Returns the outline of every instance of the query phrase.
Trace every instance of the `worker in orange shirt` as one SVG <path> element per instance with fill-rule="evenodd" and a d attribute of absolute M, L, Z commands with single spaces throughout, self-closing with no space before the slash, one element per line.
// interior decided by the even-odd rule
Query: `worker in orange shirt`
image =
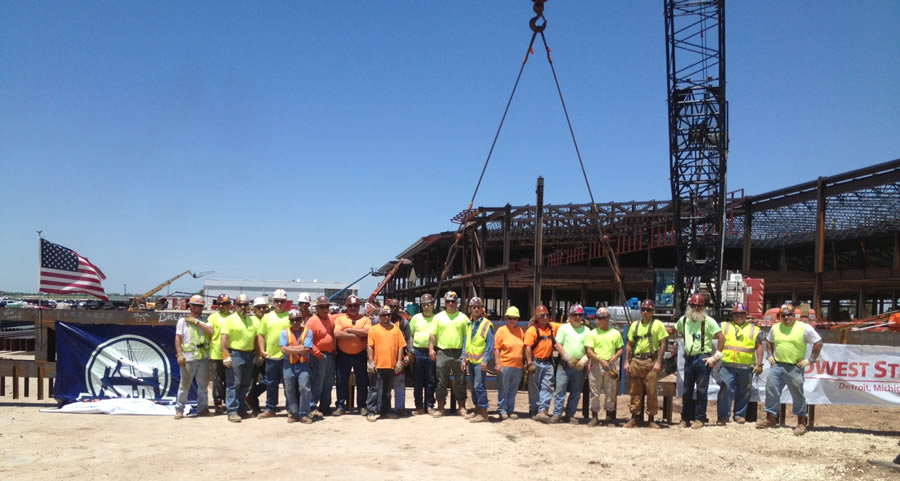
<path fill-rule="evenodd" d="M 548 412 L 553 394 L 553 373 L 552 356 L 554 349 L 554 340 L 560 323 L 551 322 L 549 311 L 545 305 L 539 305 L 535 310 L 535 324 L 528 328 L 524 338 L 525 354 L 529 376 L 529 397 L 530 411 L 534 416 L 533 420 L 544 423 L 549 423 L 550 417 Z"/>
<path fill-rule="evenodd" d="M 306 327 L 313 332 L 313 356 L 310 360 L 311 374 L 311 387 L 312 393 L 310 413 L 313 418 L 320 418 L 329 413 L 331 401 L 331 391 L 334 383 L 335 355 L 334 322 L 329 310 L 331 305 L 327 296 L 318 296 L 316 304 L 316 313 L 306 323 Z"/>
<path fill-rule="evenodd" d="M 366 402 L 368 383 L 366 343 L 371 323 L 369 318 L 360 314 L 360 300 L 356 295 L 352 295 L 347 298 L 345 305 L 347 312 L 336 317 L 334 323 L 334 334 L 337 344 L 336 362 L 337 402 L 333 416 L 340 416 L 346 412 L 348 400 L 351 394 L 349 387 L 351 369 L 354 374 L 357 392 L 357 406 L 361 409 L 361 414 L 366 415 Z"/>
<path fill-rule="evenodd" d="M 380 392 L 381 399 L 379 404 L 375 397 L 370 397 L 367 408 L 368 410 L 367 421 L 373 421 L 377 419 L 376 412 L 380 403 L 381 409 L 381 418 L 396 419 L 397 415 L 391 410 L 391 389 L 395 372 L 402 363 L 401 359 L 405 352 L 406 342 L 400 327 L 391 322 L 391 310 L 388 306 L 379 311 L 379 323 L 369 330 L 367 344 L 367 371 L 376 373 L 376 391 Z"/>
<path fill-rule="evenodd" d="M 517 392 L 523 373 L 524 337 L 524 331 L 518 324 L 520 313 L 518 308 L 510 305 L 505 314 L 507 324 L 499 328 L 494 337 L 494 345 L 496 364 L 496 368 L 499 374 L 498 405 L 498 412 L 501 420 L 514 419 L 518 417 L 514 411 Z"/>

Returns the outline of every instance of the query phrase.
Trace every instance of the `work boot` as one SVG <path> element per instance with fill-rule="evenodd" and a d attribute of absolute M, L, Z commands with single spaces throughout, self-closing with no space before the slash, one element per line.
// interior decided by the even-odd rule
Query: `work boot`
<path fill-rule="evenodd" d="M 291 415 L 289 415 L 287 421 L 287 423 L 295 423 L 299 421 L 299 419 Z"/>
<path fill-rule="evenodd" d="M 798 422 L 797 426 L 793 430 L 793 434 L 796 436 L 802 436 L 808 432 L 808 418 L 805 416 L 798 416 Z"/>
<path fill-rule="evenodd" d="M 304 424 L 310 424 L 313 422 L 311 418 L 307 416 L 303 416 L 305 417 L 300 418 L 300 422 Z"/>
<path fill-rule="evenodd" d="M 592 412 L 592 417 L 588 424 L 591 427 L 595 427 L 599 425 L 600 423 L 599 416 L 597 412 Z"/>
<path fill-rule="evenodd" d="M 457 414 L 462 415 L 467 415 L 468 413 L 466 402 L 465 400 L 458 400 L 457 403 Z"/>
<path fill-rule="evenodd" d="M 559 415 L 554 415 L 549 419 L 549 423 L 552 424 L 557 424 L 560 422 L 561 418 Z"/>
<path fill-rule="evenodd" d="M 623 426 L 626 428 L 634 428 L 638 426 L 639 422 L 637 416 L 632 415 L 631 419 Z"/>
<path fill-rule="evenodd" d="M 225 413 L 225 409 L 224 407 L 220 405 L 216 405 L 214 409 L 215 414 L 217 415 L 221 415 Z"/>
<path fill-rule="evenodd" d="M 396 413 L 392 412 L 388 412 L 383 415 L 386 419 L 398 419 L 398 415 Z"/>
<path fill-rule="evenodd" d="M 444 417 L 445 413 L 445 401 L 438 401 L 438 406 L 437 410 L 433 410 L 431 411 L 431 415 L 436 418 Z"/>
<path fill-rule="evenodd" d="M 773 427 L 777 425 L 777 420 L 775 416 L 770 413 L 766 413 L 766 417 L 763 419 L 761 419 L 757 422 L 756 427 L 758 429 L 764 429 Z"/>
<path fill-rule="evenodd" d="M 689 428 L 691 425 L 691 421 L 687 420 L 681 420 L 678 425 L 678 427 L 683 428 Z"/>
<path fill-rule="evenodd" d="M 420 408 L 413 410 L 413 414 L 414 416 L 419 415 L 424 415 L 425 413 L 425 409 L 421 408 Z"/>
<path fill-rule="evenodd" d="M 176 420 L 182 419 L 184 416 L 183 411 L 176 411 L 174 418 Z"/>
<path fill-rule="evenodd" d="M 716 422 L 716 426 L 726 426 L 727 423 L 725 419 L 719 418 L 718 418 Z"/>
<path fill-rule="evenodd" d="M 365 408 L 361 408 L 360 411 L 360 415 L 364 417 L 366 417 L 368 413 L 368 410 Z"/>
<path fill-rule="evenodd" d="M 228 416 L 228 421 L 236 423 L 240 423 L 241 422 L 241 418 L 236 412 L 234 413 L 230 413 Z"/>
<path fill-rule="evenodd" d="M 510 415 L 506 413 L 500 413 L 499 418 L 502 420 L 506 420 L 510 419 Z"/>
<path fill-rule="evenodd" d="M 489 421 L 489 418 L 487 408 L 479 408 L 474 416 L 470 420 L 471 423 L 478 423 L 485 422 Z"/>
<path fill-rule="evenodd" d="M 568 420 L 569 424 L 575 425 L 579 425 L 580 423 L 578 419 L 574 416 L 573 416 Z"/>
<path fill-rule="evenodd" d="M 343 408 L 339 407 L 333 411 L 331 415 L 334 416 L 341 416 L 346 413 L 345 412 Z"/>
<path fill-rule="evenodd" d="M 509 419 L 514 419 L 514 420 L 519 418 L 518 414 L 514 413 L 511 413 L 507 415 L 508 420 Z"/>
<path fill-rule="evenodd" d="M 648 420 L 647 427 L 653 429 L 659 429 L 661 428 L 659 424 L 655 422 L 654 417 L 655 416 L 648 416 Z"/>
<path fill-rule="evenodd" d="M 323 418 L 324 416 L 322 412 L 317 409 L 311 411 L 310 416 L 313 418 Z"/>
<path fill-rule="evenodd" d="M 262 412 L 257 416 L 257 419 L 263 419 L 275 417 L 275 413 L 274 412 L 269 410 L 266 410 Z"/>
<path fill-rule="evenodd" d="M 742 424 L 746 423 L 746 419 L 743 417 L 735 417 L 734 420 L 737 424 Z"/>
<path fill-rule="evenodd" d="M 608 410 L 607 413 L 606 418 L 606 422 L 607 426 L 616 426 L 616 412 L 613 410 Z"/>
<path fill-rule="evenodd" d="M 258 415 L 261 411 L 259 402 L 259 398 L 251 397 L 249 394 L 245 396 L 245 403 L 247 407 L 248 411 L 252 412 L 254 416 Z"/>
<path fill-rule="evenodd" d="M 199 417 L 211 417 L 212 415 L 208 409 L 206 409 L 204 410 L 199 412 L 196 416 Z"/>
<path fill-rule="evenodd" d="M 464 419 L 465 419 L 469 420 L 475 417 L 477 409 L 468 412 L 464 411 L 459 411 L 461 412 L 465 412 L 464 417 L 463 415 Z"/>
<path fill-rule="evenodd" d="M 377 416 L 373 413 L 371 413 L 366 416 L 367 421 L 371 422 L 375 422 L 377 420 Z"/>
<path fill-rule="evenodd" d="M 548 414 L 544 411 L 540 411 L 534 416 L 533 417 L 534 420 L 545 424 L 549 423 L 550 418 Z"/>
<path fill-rule="evenodd" d="M 248 419 L 252 417 L 249 413 L 245 412 L 243 413 L 239 413 L 239 415 L 241 418 L 242 419 Z"/>
<path fill-rule="evenodd" d="M 704 427 L 705 423 L 702 421 L 698 420 L 694 420 L 691 426 L 692 429 L 699 429 Z"/>

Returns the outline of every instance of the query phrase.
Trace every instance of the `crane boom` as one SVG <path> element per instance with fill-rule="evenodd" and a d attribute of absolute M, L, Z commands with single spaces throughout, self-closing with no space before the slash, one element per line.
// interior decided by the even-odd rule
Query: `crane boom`
<path fill-rule="evenodd" d="M 130 311 L 146 308 L 146 299 L 177 280 L 182 277 L 189 274 L 194 278 L 199 278 L 215 271 L 207 271 L 197 274 L 193 274 L 189 269 L 179 274 L 158 285 L 152 289 L 140 295 L 133 298 L 129 310 Z"/>
<path fill-rule="evenodd" d="M 397 272 L 401 265 L 411 264 L 411 261 L 407 259 L 399 259 L 399 260 L 390 271 L 386 274 L 384 279 L 379 284 L 367 300 L 368 303 L 373 304 L 375 299 L 378 295 Z"/>

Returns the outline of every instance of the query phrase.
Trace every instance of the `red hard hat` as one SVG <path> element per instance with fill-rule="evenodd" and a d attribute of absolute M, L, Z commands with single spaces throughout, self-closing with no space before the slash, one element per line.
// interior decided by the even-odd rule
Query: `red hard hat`
<path fill-rule="evenodd" d="M 434 299 L 433 295 L 426 293 L 427 294 L 423 294 L 420 298 L 420 304 L 434 304 Z"/>
<path fill-rule="evenodd" d="M 704 306 L 705 304 L 705 300 L 704 296 L 700 293 L 696 293 L 691 296 L 689 300 L 689 304 L 694 305 Z"/>
<path fill-rule="evenodd" d="M 655 309 L 655 303 L 653 300 L 649 299 L 645 299 L 641 304 L 641 308 L 648 308 L 656 310 Z"/>
<path fill-rule="evenodd" d="M 547 307 L 543 305 L 540 305 L 536 307 L 535 312 L 535 317 L 539 316 L 543 314 L 549 315 L 549 311 Z"/>
<path fill-rule="evenodd" d="M 224 294 L 220 294 L 217 298 L 217 304 L 220 304 L 231 303 L 231 299 L 228 295 L 223 293 Z"/>
<path fill-rule="evenodd" d="M 740 303 L 736 303 L 738 304 L 735 304 L 732 310 L 733 314 L 736 314 L 741 313 L 745 314 L 748 312 L 747 308 L 744 304 Z"/>

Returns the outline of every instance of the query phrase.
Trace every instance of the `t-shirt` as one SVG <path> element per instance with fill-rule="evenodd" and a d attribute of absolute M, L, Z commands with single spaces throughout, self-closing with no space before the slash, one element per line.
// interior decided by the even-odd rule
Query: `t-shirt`
<path fill-rule="evenodd" d="M 540 335 L 538 332 L 538 328 L 537 324 L 531 326 L 526 330 L 524 340 L 524 346 L 532 346 L 532 354 L 533 358 L 538 358 L 543 359 L 551 357 L 553 352 L 553 340 L 560 327 L 559 323 L 551 322 L 548 326 L 540 329 Z M 551 339 L 545 341 L 537 342 L 538 337 L 548 337 Z"/>
<path fill-rule="evenodd" d="M 410 324 L 410 328 L 412 336 L 412 343 L 414 347 L 426 349 L 429 347 L 429 338 L 434 329 L 434 321 L 436 316 L 426 317 L 425 318 L 424 313 L 418 313 L 412 317 Z"/>
<path fill-rule="evenodd" d="M 237 312 L 226 319 L 223 329 L 223 333 L 228 335 L 228 348 L 243 351 L 253 351 L 257 333 L 257 331 L 250 316 L 242 318 Z"/>
<path fill-rule="evenodd" d="M 494 348 L 500 353 L 499 363 L 501 367 L 512 367 L 523 368 L 524 337 L 524 333 L 523 329 L 517 326 L 511 329 L 506 325 L 499 327 L 494 336 Z"/>
<path fill-rule="evenodd" d="M 286 311 L 279 314 L 273 310 L 263 316 L 261 320 L 258 334 L 264 338 L 265 350 L 271 360 L 276 360 L 283 359 L 283 354 L 280 349 L 280 336 L 283 331 L 290 327 L 289 313 Z"/>
<path fill-rule="evenodd" d="M 228 317 L 234 313 L 229 313 L 228 316 L 224 316 L 218 311 L 210 315 L 207 322 L 213 327 L 213 334 L 210 340 L 210 359 L 215 360 L 222 360 L 221 340 L 221 336 L 224 326 L 224 322 Z"/>
<path fill-rule="evenodd" d="M 334 321 L 334 331 L 342 331 L 350 328 L 357 329 L 366 329 L 371 327 L 371 322 L 369 318 L 365 316 L 359 318 L 354 322 L 347 314 L 341 314 Z M 366 341 L 358 336 L 353 334 L 352 338 L 338 338 L 337 343 L 338 349 L 345 354 L 354 355 L 364 351 L 366 348 Z"/>
<path fill-rule="evenodd" d="M 565 323 L 560 326 L 555 337 L 557 343 L 561 344 L 565 352 L 577 360 L 581 358 L 585 355 L 585 340 L 592 330 L 583 324 L 576 329 L 571 323 Z"/>
<path fill-rule="evenodd" d="M 805 323 L 803 334 L 804 340 L 807 344 L 814 344 L 822 339 L 816 330 L 811 325 Z M 766 341 L 774 343 L 774 338 L 773 329 L 770 329 L 767 334 Z M 783 324 L 781 323 L 776 323 L 775 325 Z M 800 321 L 795 321 L 796 323 Z"/>
<path fill-rule="evenodd" d="M 686 316 L 682 316 L 676 324 L 676 331 L 684 335 L 685 341 L 685 355 L 689 356 L 707 353 L 711 353 L 713 349 L 712 345 L 712 341 L 721 330 L 718 324 L 713 318 L 706 316 L 705 321 L 705 330 L 703 343 L 701 347 L 701 328 L 702 324 L 699 322 L 687 321 Z"/>
<path fill-rule="evenodd" d="M 601 359 L 605 361 L 611 359 L 615 354 L 617 350 L 623 347 L 623 339 L 621 334 L 617 329 L 611 328 L 604 331 L 597 327 L 585 340 L 585 347 L 590 347 L 594 350 L 594 354 Z"/>
<path fill-rule="evenodd" d="M 368 336 L 368 346 L 373 348 L 373 356 L 376 369 L 393 369 L 396 365 L 399 359 L 398 354 L 399 349 L 407 345 L 402 333 L 398 327 L 394 326 L 385 329 L 380 323 L 370 328 Z"/>
<path fill-rule="evenodd" d="M 661 321 L 654 319 L 645 324 L 641 321 L 635 321 L 628 330 L 628 338 L 629 342 L 634 344 L 632 355 L 656 353 L 660 348 L 661 340 L 668 338 L 668 333 Z"/>
<path fill-rule="evenodd" d="M 334 353 L 335 347 L 336 346 L 333 334 L 334 330 L 334 320 L 329 313 L 324 321 L 318 315 L 314 315 L 307 320 L 306 327 L 313 332 L 313 340 L 315 349 L 322 353 Z"/>
<path fill-rule="evenodd" d="M 208 358 L 209 348 L 209 338 L 203 330 L 198 326 L 194 326 L 187 323 L 184 317 L 180 317 L 176 324 L 176 335 L 180 335 L 182 339 L 182 352 L 186 361 L 190 361 Z M 193 351 L 190 347 L 185 350 L 184 344 L 191 344 Z M 201 317 L 199 321 L 205 324 L 205 320 Z"/>
<path fill-rule="evenodd" d="M 434 330 L 436 347 L 440 349 L 462 349 L 466 328 L 470 320 L 466 315 L 459 311 L 451 315 L 447 311 L 443 311 L 435 316 L 434 323 Z"/>
<path fill-rule="evenodd" d="M 767 341 L 774 344 L 774 352 L 776 359 L 780 362 L 788 362 L 795 363 L 805 357 L 807 348 L 799 342 L 794 343 L 789 340 L 775 344 L 774 334 L 776 330 L 785 335 L 781 339 L 789 337 L 798 326 L 803 324 L 803 341 L 807 344 L 814 344 L 820 341 L 821 337 L 811 325 L 796 320 L 789 328 L 782 322 L 774 324 L 767 334 Z"/>

